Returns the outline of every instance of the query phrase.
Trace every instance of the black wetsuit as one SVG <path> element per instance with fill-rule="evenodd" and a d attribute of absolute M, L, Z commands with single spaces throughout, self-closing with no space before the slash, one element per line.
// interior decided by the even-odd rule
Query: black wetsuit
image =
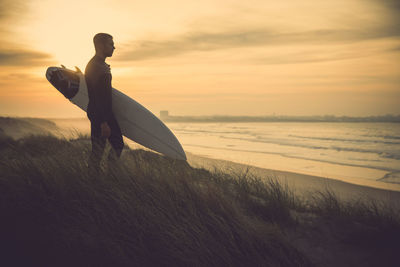
<path fill-rule="evenodd" d="M 111 134 L 108 139 L 115 153 L 114 156 L 111 150 L 109 158 L 114 159 L 120 156 L 124 145 L 120 128 L 116 120 L 112 111 L 112 87 L 111 83 L 112 77 L 110 67 L 101 57 L 95 55 L 88 63 L 85 70 L 85 79 L 87 84 L 89 100 L 87 111 L 87 115 L 91 123 L 91 131 L 92 153 L 89 160 L 89 165 L 93 164 L 95 168 L 98 168 L 103 154 L 107 138 L 101 137 L 101 123 L 107 122 L 111 130 Z"/>

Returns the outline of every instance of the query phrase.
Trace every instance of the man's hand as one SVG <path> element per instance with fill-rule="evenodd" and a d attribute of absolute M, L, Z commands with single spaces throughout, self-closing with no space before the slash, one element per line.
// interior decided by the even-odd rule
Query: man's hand
<path fill-rule="evenodd" d="M 101 136 L 105 138 L 108 138 L 111 134 L 111 130 L 107 122 L 103 122 L 102 124 L 101 122 Z"/>

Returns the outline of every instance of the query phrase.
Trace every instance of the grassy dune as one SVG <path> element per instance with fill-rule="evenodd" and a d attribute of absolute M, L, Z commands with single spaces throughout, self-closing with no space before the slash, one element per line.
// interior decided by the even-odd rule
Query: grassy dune
<path fill-rule="evenodd" d="M 22 118 L 4 117 L 0 116 L 0 135 L 4 135 L 12 137 L 13 139 L 17 139 L 34 134 L 38 135 L 41 134 L 48 134 L 57 132 L 59 130 L 55 123 L 51 121 L 45 119 L 35 118 Z"/>
<path fill-rule="evenodd" d="M 90 149 L 90 140 L 86 135 L 74 140 L 61 139 L 51 136 L 30 136 L 17 140 L 1 135 L 0 141 L 0 254 L 5 266 L 342 266 L 350 264 L 354 266 L 395 266 L 398 261 L 396 253 L 400 238 L 400 223 L 398 211 L 380 203 L 363 200 L 342 203 L 332 191 L 316 192 L 311 200 L 304 200 L 294 195 L 288 187 L 268 178 L 255 177 L 246 172 L 233 174 L 192 168 L 185 162 L 177 161 L 143 150 L 125 150 L 117 165 L 108 166 L 104 163 L 102 171 L 96 176 L 88 172 L 87 160 Z"/>

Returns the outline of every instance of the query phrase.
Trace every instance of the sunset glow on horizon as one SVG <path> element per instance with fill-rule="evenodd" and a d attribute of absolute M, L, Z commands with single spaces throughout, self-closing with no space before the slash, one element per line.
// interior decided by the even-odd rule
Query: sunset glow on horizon
<path fill-rule="evenodd" d="M 0 29 L 1 33 L 0 54 L 0 116 L 59 117 L 84 117 L 85 113 L 65 99 L 45 78 L 46 67 L 64 65 L 72 70 L 77 65 L 83 72 L 87 63 L 94 54 L 92 37 L 100 31 L 113 35 L 116 49 L 113 56 L 105 61 L 112 66 L 113 86 L 131 97 L 158 115 L 160 110 L 167 110 L 174 115 L 322 115 L 327 114 L 357 116 L 400 114 L 400 3 L 394 0 L 279 1 L 281 2 L 256 0 L 246 1 L 231 0 L 217 1 L 76 1 L 0 0 Z"/>

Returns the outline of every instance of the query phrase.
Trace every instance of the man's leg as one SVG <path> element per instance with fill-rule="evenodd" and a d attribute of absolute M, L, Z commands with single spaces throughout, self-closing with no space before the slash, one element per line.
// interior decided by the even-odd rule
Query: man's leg
<path fill-rule="evenodd" d="M 109 151 L 108 159 L 110 163 L 112 163 L 116 162 L 116 160 L 120 158 L 124 145 L 121 131 L 119 126 L 118 123 L 115 118 L 112 118 L 108 123 L 111 130 L 111 134 L 109 138 L 108 139 L 113 149 Z"/>
<path fill-rule="evenodd" d="M 101 130 L 100 123 L 95 122 L 91 120 L 91 139 L 92 149 L 91 154 L 89 158 L 89 169 L 94 173 L 98 173 L 100 170 L 100 164 L 101 160 L 104 150 L 106 142 L 106 138 L 102 137 L 101 134 Z"/>

